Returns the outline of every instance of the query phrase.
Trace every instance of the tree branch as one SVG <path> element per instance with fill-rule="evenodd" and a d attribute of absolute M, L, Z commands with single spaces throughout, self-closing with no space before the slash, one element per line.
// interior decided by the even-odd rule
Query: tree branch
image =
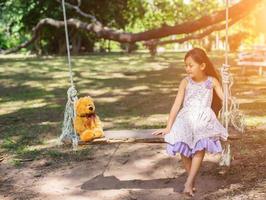
<path fill-rule="evenodd" d="M 210 34 L 215 31 L 219 31 L 225 29 L 227 24 L 223 23 L 222 24 L 214 25 L 210 27 L 209 27 L 201 33 L 193 34 L 190 35 L 183 38 L 174 40 L 170 40 L 158 41 L 157 44 L 159 46 L 161 46 L 173 43 L 179 43 L 181 44 L 189 40 L 198 39 L 200 39 Z M 229 21 L 228 25 L 229 27 L 233 25 L 245 16 L 244 14 L 242 17 L 238 17 Z"/>
<path fill-rule="evenodd" d="M 78 5 L 76 6 L 67 2 L 65 2 L 65 5 L 70 8 L 76 11 L 76 13 L 77 13 L 82 16 L 89 19 L 94 23 L 96 23 L 100 25 L 102 24 L 97 20 L 97 18 L 95 16 L 88 14 L 84 12 L 80 9 L 81 1 L 78 1 Z M 61 0 L 56 0 L 57 2 L 61 4 Z"/>

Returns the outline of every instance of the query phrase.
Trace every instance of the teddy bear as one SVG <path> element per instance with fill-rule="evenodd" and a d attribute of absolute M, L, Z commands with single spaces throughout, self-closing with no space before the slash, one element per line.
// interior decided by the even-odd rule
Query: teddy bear
<path fill-rule="evenodd" d="M 81 141 L 86 142 L 92 141 L 93 139 L 102 137 L 105 135 L 104 134 L 101 122 L 98 116 L 96 115 L 95 110 L 95 106 L 93 100 L 90 96 L 86 96 L 78 99 L 75 105 L 76 113 L 76 117 L 74 120 L 74 127 L 76 131 L 76 132 L 79 136 Z"/>

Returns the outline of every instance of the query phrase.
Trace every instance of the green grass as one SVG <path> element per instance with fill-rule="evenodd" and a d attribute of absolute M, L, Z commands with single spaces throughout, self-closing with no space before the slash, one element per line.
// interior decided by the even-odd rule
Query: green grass
<path fill-rule="evenodd" d="M 184 53 L 166 53 L 153 58 L 145 53 L 124 54 L 114 53 L 110 54 L 95 54 L 84 56 L 76 56 L 72 58 L 74 82 L 80 96 L 89 95 L 95 99 L 97 113 L 103 122 L 105 129 L 127 129 L 150 128 L 159 128 L 164 126 L 170 109 L 175 97 L 180 80 L 185 74 L 183 61 Z M 32 157 L 37 160 L 42 154 L 53 158 L 62 156 L 60 151 L 48 149 L 43 150 L 49 141 L 57 138 L 60 134 L 62 124 L 64 108 L 67 99 L 66 92 L 69 86 L 69 73 L 65 57 L 44 57 L 40 58 L 30 57 L 9 56 L 0 58 L 0 133 L 0 139 L 1 151 L 20 158 Z M 230 60 L 235 81 L 232 91 L 239 99 L 242 109 L 247 116 L 246 121 L 249 126 L 256 126 L 266 123 L 266 77 L 260 77 L 255 69 L 248 69 L 246 75 L 240 75 L 240 69 L 234 64 L 234 55 L 231 55 Z M 211 53 L 211 57 L 216 66 L 221 66 L 224 59 L 222 53 Z"/>

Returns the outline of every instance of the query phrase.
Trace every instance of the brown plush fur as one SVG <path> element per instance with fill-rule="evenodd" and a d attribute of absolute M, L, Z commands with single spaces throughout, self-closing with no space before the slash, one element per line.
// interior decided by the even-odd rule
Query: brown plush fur
<path fill-rule="evenodd" d="M 91 141 L 96 138 L 99 138 L 104 136 L 104 134 L 100 119 L 99 118 L 96 114 L 95 111 L 95 106 L 93 101 L 91 97 L 87 96 L 88 97 L 83 97 L 79 99 L 76 103 L 76 113 L 77 115 L 74 121 L 74 127 L 77 133 L 79 134 L 81 141 L 87 142 Z"/>

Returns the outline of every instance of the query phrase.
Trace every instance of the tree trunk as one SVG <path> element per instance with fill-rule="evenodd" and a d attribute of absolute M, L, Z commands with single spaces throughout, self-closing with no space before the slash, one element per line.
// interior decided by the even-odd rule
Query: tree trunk
<path fill-rule="evenodd" d="M 72 42 L 72 52 L 75 56 L 76 55 L 80 52 L 81 44 L 81 37 L 78 31 L 76 31 L 73 35 L 71 40 Z"/>
<path fill-rule="evenodd" d="M 58 48 L 58 53 L 59 55 L 63 55 L 66 54 L 66 45 L 65 38 L 61 38 L 60 40 L 59 38 L 58 45 L 59 45 Z"/>
<path fill-rule="evenodd" d="M 34 50 L 37 56 L 43 55 L 42 54 L 41 41 L 40 37 L 37 37 L 37 38 L 34 43 L 34 49 L 33 52 Z"/>

